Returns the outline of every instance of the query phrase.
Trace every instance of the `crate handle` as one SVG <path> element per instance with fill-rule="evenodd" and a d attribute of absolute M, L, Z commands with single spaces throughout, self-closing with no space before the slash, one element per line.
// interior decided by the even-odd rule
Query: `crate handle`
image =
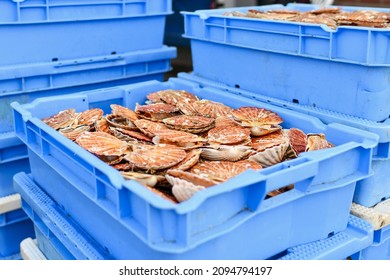
<path fill-rule="evenodd" d="M 124 57 L 120 56 L 114 56 L 110 57 L 102 57 L 91 59 L 83 59 L 70 61 L 60 62 L 54 66 L 54 67 L 58 68 L 76 66 L 79 65 L 91 64 L 100 63 L 110 63 L 118 61 L 124 60 Z"/>

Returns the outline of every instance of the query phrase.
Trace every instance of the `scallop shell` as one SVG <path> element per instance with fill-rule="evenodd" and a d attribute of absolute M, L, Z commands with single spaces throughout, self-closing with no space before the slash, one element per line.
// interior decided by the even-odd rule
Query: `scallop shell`
<path fill-rule="evenodd" d="M 160 99 L 167 103 L 172 105 L 176 105 L 179 101 L 183 101 L 192 102 L 197 101 L 200 99 L 198 97 L 184 90 L 173 90 L 172 89 L 168 90 L 160 91 Z"/>
<path fill-rule="evenodd" d="M 325 149 L 329 148 L 334 147 L 334 145 L 328 142 L 324 134 L 320 133 L 321 134 L 307 134 L 307 143 L 306 152 L 311 151 Z"/>
<path fill-rule="evenodd" d="M 241 107 L 232 111 L 232 114 L 235 120 L 240 121 L 242 125 L 250 127 L 254 126 L 271 125 L 277 125 L 282 123 L 283 121 L 276 113 L 269 110 L 263 108 L 253 107 L 248 106 L 246 107 Z"/>
<path fill-rule="evenodd" d="M 139 130 L 147 136 L 153 138 L 156 134 L 168 129 L 164 124 L 147 120 L 141 119 L 138 120 L 134 122 L 134 123 Z"/>
<path fill-rule="evenodd" d="M 137 167 L 133 164 L 126 162 L 128 163 L 119 163 L 111 166 L 117 170 L 122 171 L 133 171 L 137 169 Z"/>
<path fill-rule="evenodd" d="M 180 116 L 176 116 L 169 118 L 164 119 L 163 122 L 168 128 L 174 129 L 187 132 L 194 133 L 200 133 L 208 130 L 214 127 L 215 120 L 213 118 L 209 118 L 201 116 L 196 116 L 178 115 Z"/>
<path fill-rule="evenodd" d="M 279 131 L 283 128 L 279 125 L 264 125 L 260 126 L 254 126 L 250 127 L 250 131 L 252 136 L 262 136 L 272 133 Z"/>
<path fill-rule="evenodd" d="M 167 180 L 172 186 L 172 192 L 175 198 L 180 202 L 181 202 L 185 201 L 189 199 L 197 192 L 201 190 L 205 189 L 205 187 L 197 185 L 194 184 L 188 181 L 175 177 L 168 175 L 165 176 Z"/>
<path fill-rule="evenodd" d="M 260 170 L 263 168 L 259 163 L 253 161 L 245 160 L 239 160 L 241 161 L 237 161 L 236 164 L 238 164 L 242 165 L 247 169 Z"/>
<path fill-rule="evenodd" d="M 176 106 L 182 114 L 190 116 L 195 116 L 199 114 L 194 106 L 193 102 L 189 102 L 186 100 L 182 100 L 178 102 L 177 102 Z"/>
<path fill-rule="evenodd" d="M 139 142 L 137 141 L 144 142 L 152 142 L 152 139 L 148 137 L 142 133 L 135 131 L 128 130 L 120 128 L 112 128 L 111 131 L 112 131 L 114 136 L 121 140 L 129 142 Z"/>
<path fill-rule="evenodd" d="M 234 121 L 231 117 L 225 116 L 220 116 L 215 119 L 215 127 L 231 126 L 235 126 L 239 125 L 238 123 Z"/>
<path fill-rule="evenodd" d="M 204 162 L 200 162 L 191 168 L 190 172 L 197 174 L 201 176 L 204 176 L 216 182 L 220 183 L 225 181 L 243 172 L 248 169 L 245 165 L 239 164 L 234 163 L 236 162 L 224 161 L 208 161 Z"/>
<path fill-rule="evenodd" d="M 120 171 L 121 175 L 127 180 L 134 180 L 141 184 L 142 185 L 149 187 L 154 187 L 158 184 L 167 180 L 165 178 L 164 176 L 147 174 L 143 173 L 128 171 Z"/>
<path fill-rule="evenodd" d="M 150 120 L 155 121 L 162 121 L 163 119 L 171 117 L 177 115 L 178 109 L 174 106 L 169 104 L 159 103 L 152 103 L 154 104 L 142 105 L 137 104 L 135 111 L 139 117 Z"/>
<path fill-rule="evenodd" d="M 283 143 L 279 145 L 271 147 L 263 151 L 259 152 L 256 153 L 248 158 L 249 161 L 254 161 L 258 163 L 264 167 L 268 167 L 276 164 L 282 161 L 283 161 L 285 155 L 289 146 L 289 143 Z"/>
<path fill-rule="evenodd" d="M 189 169 L 193 166 L 198 163 L 202 150 L 200 149 L 193 149 L 188 152 L 187 153 L 185 158 L 177 165 L 173 167 L 175 169 L 182 170 L 184 171 Z"/>
<path fill-rule="evenodd" d="M 170 144 L 178 146 L 184 149 L 191 149 L 203 146 L 203 144 L 207 140 L 194 134 L 182 131 L 178 131 L 169 129 L 166 130 L 155 133 L 157 135 L 151 140 L 156 144 Z"/>
<path fill-rule="evenodd" d="M 138 115 L 132 110 L 126 107 L 116 104 L 111 104 L 110 107 L 112 111 L 111 112 L 112 115 L 117 115 L 126 118 L 132 122 L 136 121 L 138 119 Z"/>
<path fill-rule="evenodd" d="M 298 156 L 300 153 L 305 152 L 307 145 L 307 135 L 301 130 L 296 128 L 292 128 L 287 130 L 283 132 L 287 135 L 288 139 L 289 137 L 290 147 L 292 151 L 295 156 L 294 157 Z"/>
<path fill-rule="evenodd" d="M 77 116 L 75 109 L 69 109 L 61 111 L 60 112 L 54 115 L 47 118 L 43 118 L 42 120 L 44 123 L 57 130 L 63 128 L 70 126 L 73 124 Z"/>
<path fill-rule="evenodd" d="M 138 148 L 132 150 L 134 151 L 125 156 L 125 159 L 136 166 L 141 169 L 148 169 L 159 170 L 169 168 L 177 164 L 183 160 L 186 156 L 186 152 L 183 150 L 172 145 L 142 145 L 142 149 Z"/>
<path fill-rule="evenodd" d="M 203 148 L 202 150 L 201 157 L 204 159 L 214 161 L 237 161 L 242 159 L 248 156 L 252 153 L 252 151 L 251 147 L 242 145 L 230 146 L 225 145 L 221 145 L 214 148 Z"/>
<path fill-rule="evenodd" d="M 90 126 L 92 127 L 94 123 L 103 117 L 104 113 L 102 109 L 97 108 L 93 108 L 82 112 L 77 116 L 75 122 L 79 125 L 85 124 Z"/>
<path fill-rule="evenodd" d="M 252 137 L 250 146 L 255 150 L 259 152 L 275 146 L 277 146 L 283 143 L 288 143 L 289 141 L 288 137 L 281 131 L 283 130 L 278 130 L 280 131 L 275 132 L 259 137 Z"/>
<path fill-rule="evenodd" d="M 155 187 L 147 187 L 148 189 L 154 193 L 162 198 L 171 202 L 175 204 L 179 203 L 178 202 L 176 198 L 174 196 L 163 191 L 162 190 Z"/>
<path fill-rule="evenodd" d="M 324 7 L 326 8 L 321 8 L 310 11 L 308 11 L 308 13 L 315 14 L 331 14 L 340 13 L 342 11 L 340 7 Z"/>
<path fill-rule="evenodd" d="M 239 126 L 224 126 L 222 127 L 216 127 L 210 130 L 207 135 L 208 135 L 208 141 L 211 145 L 213 143 L 226 144 L 239 144 L 246 143 L 250 141 L 250 130 L 246 128 Z"/>
<path fill-rule="evenodd" d="M 107 133 L 103 132 L 85 132 L 76 138 L 75 142 L 88 151 L 96 155 L 101 156 L 120 156 L 126 153 L 128 146 L 126 142 L 122 141 L 111 135 Z"/>
<path fill-rule="evenodd" d="M 229 107 L 221 103 L 212 101 L 205 99 L 199 101 L 193 102 L 193 105 L 197 113 L 203 116 L 212 118 L 216 118 L 220 116 L 230 116 L 232 112 L 232 108 Z"/>
<path fill-rule="evenodd" d="M 117 127 L 129 130 L 133 130 L 137 129 L 134 123 L 127 118 L 123 117 L 124 116 L 110 114 L 105 116 L 106 121 L 108 122 L 110 126 Z"/>
<path fill-rule="evenodd" d="M 104 117 L 100 119 L 96 121 L 95 120 L 94 127 L 95 131 L 105 132 L 111 134 L 110 125 L 106 118 Z"/>
<path fill-rule="evenodd" d="M 64 128 L 58 130 L 59 132 L 69 139 L 73 141 L 83 133 L 86 132 L 90 131 L 90 126 L 85 124 L 86 125 L 81 125 L 68 127 Z"/>
<path fill-rule="evenodd" d="M 174 177 L 179 178 L 192 183 L 199 186 L 206 187 L 214 186 L 214 185 L 218 183 L 216 182 L 206 177 L 208 176 L 202 176 L 198 174 L 180 170 L 175 169 L 171 169 L 167 171 L 167 175 L 173 176 Z"/>

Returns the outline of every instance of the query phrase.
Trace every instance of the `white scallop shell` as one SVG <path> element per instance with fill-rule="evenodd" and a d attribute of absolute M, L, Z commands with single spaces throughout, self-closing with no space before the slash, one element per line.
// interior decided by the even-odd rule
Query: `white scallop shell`
<path fill-rule="evenodd" d="M 289 146 L 289 143 L 285 143 L 277 146 L 272 147 L 260 152 L 258 152 L 247 159 L 250 161 L 254 161 L 258 163 L 264 167 L 268 167 L 276 164 L 282 161 L 287 150 Z"/>
<path fill-rule="evenodd" d="M 182 179 L 168 175 L 164 175 L 169 183 L 173 186 L 172 188 L 172 192 L 176 199 L 180 202 L 186 201 L 187 200 L 192 197 L 195 193 L 201 190 L 205 189 L 205 187 L 196 185 L 192 183 Z"/>

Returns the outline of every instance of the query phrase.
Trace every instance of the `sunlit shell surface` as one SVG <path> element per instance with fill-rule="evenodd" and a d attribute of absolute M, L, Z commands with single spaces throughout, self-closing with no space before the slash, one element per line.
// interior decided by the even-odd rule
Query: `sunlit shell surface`
<path fill-rule="evenodd" d="M 180 100 L 176 105 L 176 106 L 182 114 L 190 116 L 194 116 L 199 115 L 195 107 L 194 106 L 193 102 L 189 102 L 186 100 Z"/>
<path fill-rule="evenodd" d="M 110 114 L 105 116 L 106 121 L 108 122 L 110 126 L 119 127 L 125 129 L 132 130 L 136 129 L 136 127 L 134 123 L 127 118 L 123 117 L 124 116 Z"/>
<path fill-rule="evenodd" d="M 248 106 L 246 107 L 241 107 L 232 111 L 232 114 L 236 121 L 240 121 L 243 126 L 247 126 L 249 127 L 254 126 L 269 125 L 273 124 L 277 125 L 282 123 L 283 121 L 276 113 L 269 110 L 263 108 L 253 107 Z"/>
<path fill-rule="evenodd" d="M 204 176 L 194 173 L 181 170 L 173 169 L 171 169 L 167 171 L 167 175 L 168 175 L 185 180 L 199 186 L 208 187 L 213 186 L 218 183 L 208 178 L 207 174 Z"/>
<path fill-rule="evenodd" d="M 288 143 L 289 141 L 288 137 L 287 137 L 281 130 L 276 132 L 272 133 L 259 137 L 252 137 L 250 146 L 255 150 L 260 152 L 272 147 L 277 146 L 283 143 Z"/>
<path fill-rule="evenodd" d="M 174 106 L 169 104 L 159 103 L 152 103 L 154 104 L 142 105 L 137 104 L 135 111 L 139 117 L 150 120 L 159 121 L 160 121 L 165 118 L 171 117 L 175 115 L 177 115 L 178 109 Z"/>
<path fill-rule="evenodd" d="M 138 120 L 134 122 L 134 123 L 138 129 L 146 135 L 146 136 L 151 137 L 153 138 L 156 134 L 168 129 L 164 124 L 147 120 L 141 119 Z"/>
<path fill-rule="evenodd" d="M 246 169 L 261 170 L 263 167 L 258 163 L 253 161 L 245 160 L 239 160 L 241 161 L 237 161 L 236 164 L 241 165 L 243 165 Z"/>
<path fill-rule="evenodd" d="M 334 146 L 333 144 L 329 143 L 326 139 L 324 134 L 307 134 L 307 144 L 306 151 L 312 151 L 330 148 Z"/>
<path fill-rule="evenodd" d="M 290 128 L 292 129 L 284 130 L 284 131 L 287 135 L 289 139 L 291 148 L 295 154 L 296 156 L 303 152 L 305 152 L 307 145 L 307 136 L 302 130 L 294 128 Z"/>
<path fill-rule="evenodd" d="M 116 104 L 111 104 L 110 107 L 112 111 L 111 114 L 121 116 L 128 119 L 132 122 L 136 121 L 138 119 L 138 115 L 132 110 L 123 106 Z"/>
<path fill-rule="evenodd" d="M 224 145 L 220 145 L 213 148 L 202 148 L 202 151 L 201 156 L 203 159 L 215 161 L 237 161 L 247 157 L 252 153 L 252 151 L 251 147 L 243 145 L 238 145 L 230 146 Z"/>
<path fill-rule="evenodd" d="M 239 126 L 224 126 L 222 127 L 216 127 L 210 130 L 207 135 L 208 135 L 208 141 L 209 143 L 232 144 L 237 144 L 250 141 L 250 130 L 246 128 Z"/>
<path fill-rule="evenodd" d="M 180 116 L 176 116 L 169 118 L 164 119 L 163 122 L 168 128 L 174 129 L 187 132 L 194 133 L 200 133 L 206 131 L 210 129 L 214 126 L 214 119 L 201 116 L 196 116 L 178 115 Z"/>
<path fill-rule="evenodd" d="M 159 132 L 155 132 L 156 136 L 152 139 L 153 143 L 158 144 L 172 144 L 186 149 L 190 149 L 194 148 L 201 147 L 206 140 L 206 139 L 194 134 L 182 131 L 168 129 Z"/>
<path fill-rule="evenodd" d="M 128 171 L 120 171 L 121 175 L 127 180 L 134 180 L 141 184 L 145 186 L 152 187 L 156 186 L 157 184 L 165 181 L 166 180 L 164 176 L 147 174 L 143 173 Z"/>
<path fill-rule="evenodd" d="M 143 145 L 143 149 L 132 149 L 134 151 L 125 156 L 125 159 L 136 166 L 141 169 L 148 169 L 159 170 L 168 168 L 173 166 L 177 164 L 183 160 L 186 156 L 186 152 L 181 149 L 171 145 Z"/>
<path fill-rule="evenodd" d="M 197 185 L 183 179 L 182 179 L 168 175 L 165 175 L 165 176 L 167 180 L 172 186 L 172 192 L 176 199 L 180 202 L 186 201 L 187 200 L 192 197 L 195 193 L 201 190 L 205 189 L 205 187 Z"/>
<path fill-rule="evenodd" d="M 79 125 L 85 124 L 91 126 L 93 126 L 94 122 L 97 121 L 103 117 L 104 113 L 102 109 L 97 108 L 93 108 L 82 112 L 76 117 L 76 123 Z"/>
<path fill-rule="evenodd" d="M 203 99 L 204 100 L 197 101 L 193 103 L 193 105 L 195 109 L 198 113 L 199 114 L 206 117 L 215 118 L 222 116 L 227 116 L 231 115 L 232 111 L 233 110 L 229 107 L 221 103 Z"/>
<path fill-rule="evenodd" d="M 256 153 L 248 158 L 249 161 L 254 161 L 258 163 L 264 167 L 268 167 L 283 161 L 285 155 L 289 146 L 289 142 L 281 144 L 280 145 L 271 147 L 264 150 Z"/>
<path fill-rule="evenodd" d="M 239 164 L 234 163 L 236 162 L 224 161 L 207 161 L 205 162 L 201 162 L 197 164 L 191 168 L 190 172 L 200 175 L 205 176 L 210 179 L 217 182 L 223 182 L 243 172 L 248 169 L 245 165 Z"/>
<path fill-rule="evenodd" d="M 128 130 L 120 128 L 113 128 L 112 131 L 114 136 L 115 136 L 119 139 L 124 141 L 133 142 L 141 141 L 142 142 L 152 142 L 152 139 L 148 137 L 142 133 L 135 131 Z"/>
<path fill-rule="evenodd" d="M 184 171 L 189 169 L 193 166 L 198 163 L 202 149 L 193 149 L 189 151 L 188 151 L 184 160 L 179 163 L 179 164 L 174 166 L 173 168 Z"/>
<path fill-rule="evenodd" d="M 102 117 L 104 118 L 98 119 L 100 120 L 95 121 L 94 126 L 95 131 L 105 132 L 111 134 L 110 125 L 106 118 Z"/>
<path fill-rule="evenodd" d="M 239 125 L 238 123 L 234 121 L 231 117 L 225 116 L 220 116 L 222 117 L 217 117 L 215 120 L 215 127 L 232 126 Z"/>
<path fill-rule="evenodd" d="M 107 133 L 103 132 L 85 132 L 76 138 L 75 142 L 88 151 L 96 155 L 113 156 L 120 156 L 126 153 L 128 146 L 126 142 L 122 141 L 115 137 Z"/>
<path fill-rule="evenodd" d="M 170 90 L 159 91 L 160 99 L 167 103 L 172 105 L 176 105 L 179 101 L 183 101 L 190 102 L 198 101 L 199 99 L 198 97 L 184 90 L 178 90 L 168 89 Z"/>
<path fill-rule="evenodd" d="M 60 112 L 50 117 L 41 119 L 43 122 L 48 125 L 54 129 L 58 130 L 58 129 L 67 127 L 73 124 L 77 116 L 75 109 L 69 109 L 61 111 Z"/>
<path fill-rule="evenodd" d="M 85 124 L 85 125 L 72 126 L 60 129 L 58 131 L 69 139 L 73 141 L 83 133 L 89 131 L 90 131 L 90 126 Z"/>

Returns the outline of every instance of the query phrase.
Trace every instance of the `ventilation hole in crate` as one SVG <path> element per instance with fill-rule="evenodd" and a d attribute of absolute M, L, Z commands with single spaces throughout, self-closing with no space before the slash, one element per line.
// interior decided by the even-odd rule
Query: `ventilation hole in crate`
<path fill-rule="evenodd" d="M 386 199 L 388 198 L 384 197 L 380 199 L 382 200 L 380 201 L 383 201 L 388 200 Z"/>
<path fill-rule="evenodd" d="M 314 102 L 312 106 L 315 107 L 316 107 L 316 104 Z"/>
<path fill-rule="evenodd" d="M 52 62 L 55 62 L 59 60 L 58 58 L 52 58 Z"/>
<path fill-rule="evenodd" d="M 83 99 L 81 100 L 84 102 L 87 100 Z"/>
<path fill-rule="evenodd" d="M 332 232 L 328 234 L 328 238 L 332 237 L 332 235 L 333 237 L 335 233 L 333 232 Z"/>
<path fill-rule="evenodd" d="M 299 100 L 297 99 L 293 99 L 292 102 L 298 104 L 299 104 Z"/>
<path fill-rule="evenodd" d="M 115 51 L 111 52 L 111 55 L 116 55 L 117 53 L 118 52 Z"/>
<path fill-rule="evenodd" d="M 236 84 L 235 87 L 236 88 L 238 88 L 239 90 L 240 86 L 241 85 Z"/>

